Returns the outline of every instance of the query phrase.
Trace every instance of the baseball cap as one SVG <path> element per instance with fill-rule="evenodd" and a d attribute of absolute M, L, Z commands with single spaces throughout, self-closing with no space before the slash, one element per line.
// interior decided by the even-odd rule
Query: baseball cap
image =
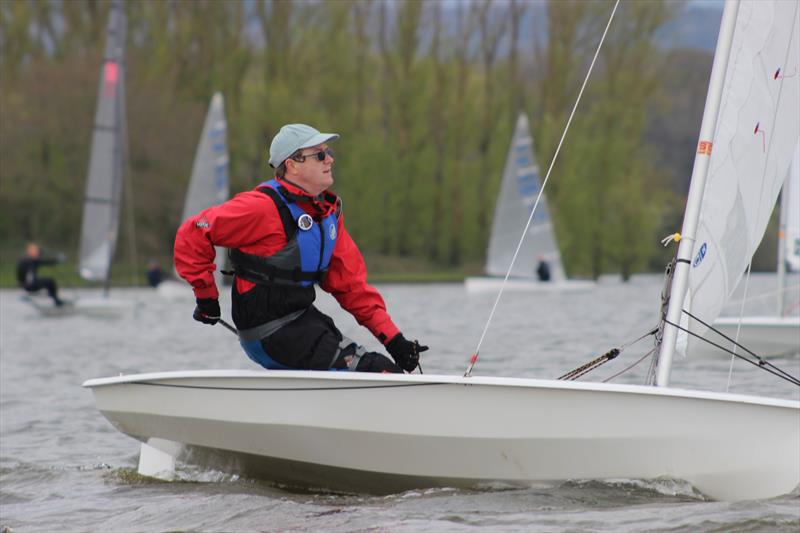
<path fill-rule="evenodd" d="M 287 124 L 282 127 L 272 140 L 269 151 L 269 166 L 276 168 L 295 152 L 300 149 L 319 145 L 329 141 L 338 139 L 339 135 L 335 133 L 322 133 L 309 125 L 299 124 Z"/>

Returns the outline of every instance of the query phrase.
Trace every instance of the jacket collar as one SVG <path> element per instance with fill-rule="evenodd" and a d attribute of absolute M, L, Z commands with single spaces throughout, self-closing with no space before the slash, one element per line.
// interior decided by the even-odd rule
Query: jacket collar
<path fill-rule="evenodd" d="M 328 191 L 324 191 L 317 196 L 312 196 L 306 191 L 297 185 L 285 179 L 276 177 L 276 179 L 281 187 L 286 190 L 289 194 L 287 199 L 295 202 L 302 203 L 310 207 L 317 214 L 325 216 L 335 207 L 336 200 L 336 196 Z"/>

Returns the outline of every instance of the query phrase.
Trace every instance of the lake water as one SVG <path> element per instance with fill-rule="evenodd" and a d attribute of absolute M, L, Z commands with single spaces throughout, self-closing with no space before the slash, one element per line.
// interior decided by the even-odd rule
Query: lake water
<path fill-rule="evenodd" d="M 512 489 L 500 487 L 477 490 L 442 489 L 413 491 L 387 496 L 348 495 L 289 490 L 263 482 L 181 464 L 176 482 L 161 482 L 136 475 L 139 442 L 116 431 L 94 407 L 91 392 L 79 386 L 87 379 L 127 373 L 187 369 L 256 368 L 239 349 L 235 336 L 221 327 L 202 325 L 192 320 L 193 299 L 166 299 L 149 289 L 114 290 L 113 297 L 138 301 L 136 312 L 122 319 L 108 320 L 76 316 L 44 318 L 14 290 L 0 291 L 0 531 L 468 531 L 479 529 L 494 531 L 798 531 L 800 527 L 800 491 L 773 500 L 731 503 L 707 501 L 681 480 L 570 481 L 559 485 Z M 474 375 L 554 378 L 644 333 L 656 324 L 661 276 L 642 276 L 624 284 L 615 279 L 603 279 L 592 291 L 569 293 L 505 293 L 484 340 Z M 422 358 L 425 373 L 462 374 L 476 346 L 497 294 L 467 294 L 459 284 L 379 286 L 394 319 L 406 335 L 432 347 Z M 749 365 L 735 362 L 730 382 L 728 357 L 676 360 L 673 375 L 673 386 L 800 399 L 799 389 Z M 319 307 L 333 316 L 345 334 L 375 349 L 379 345 L 326 295 L 320 295 Z M 653 346 L 648 337 L 584 379 L 601 380 L 632 364 Z M 749 285 L 751 296 L 775 289 L 774 276 L 756 274 Z M 640 384 L 647 369 L 646 360 L 615 381 Z M 773 360 L 778 366 L 800 376 L 800 354 Z M 773 297 L 754 301 L 751 312 L 772 312 Z M 89 290 L 72 296 L 98 296 Z M 223 313 L 229 316 L 227 300 L 223 297 Z M 800 300 L 796 289 L 789 297 Z"/>

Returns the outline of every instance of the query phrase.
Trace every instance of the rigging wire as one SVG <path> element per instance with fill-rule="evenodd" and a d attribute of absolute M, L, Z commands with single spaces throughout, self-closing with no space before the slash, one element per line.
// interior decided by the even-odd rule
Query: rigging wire
<path fill-rule="evenodd" d="M 469 365 L 463 377 L 469 377 L 477 361 L 481 347 L 500 300 L 504 291 L 505 286 L 518 255 L 535 213 L 567 133 L 593 69 L 606 36 L 619 4 L 620 0 L 616 0 L 614 6 L 579 92 L 556 149 L 524 229 L 520 238 L 501 286 L 479 340 L 474 353 L 471 357 Z"/>
<path fill-rule="evenodd" d="M 743 345 L 739 344 L 736 340 L 732 339 L 723 333 L 688 311 L 684 309 L 682 311 L 690 317 L 720 336 L 733 343 L 737 347 L 739 347 L 758 360 L 757 365 L 760 367 L 770 367 L 792 381 L 797 381 L 800 386 L 800 380 L 775 365 L 766 359 L 753 352 Z M 701 336 L 704 341 L 717 345 Z M 737 356 L 741 358 L 752 362 L 745 357 L 740 355 Z M 698 337 L 695 333 L 694 336 Z"/>
<path fill-rule="evenodd" d="M 739 346 L 738 342 L 740 335 L 742 322 L 742 318 L 744 315 L 745 302 L 747 298 L 752 269 L 752 258 L 748 263 L 745 278 L 744 292 L 739 311 L 739 320 L 737 326 L 732 354 L 730 361 L 726 388 L 726 392 L 729 392 L 732 380 L 733 369 L 735 360 L 736 351 Z M 683 310 L 687 315 L 692 316 L 685 310 Z"/>
<path fill-rule="evenodd" d="M 633 363 L 627 367 L 616 373 L 603 380 L 603 383 L 606 383 L 612 380 L 633 368 L 655 352 L 656 348 L 654 346 L 650 351 L 646 352 L 643 356 Z"/>
<path fill-rule="evenodd" d="M 728 353 L 770 373 L 795 385 L 800 386 L 800 379 L 791 375 L 760 357 L 754 354 L 752 354 L 760 360 L 754 361 L 712 341 L 709 340 L 677 324 L 665 319 L 666 323 L 671 325 L 679 330 L 683 331 L 692 336 L 699 339 Z M 749 352 L 746 348 L 740 345 L 741 347 Z"/>

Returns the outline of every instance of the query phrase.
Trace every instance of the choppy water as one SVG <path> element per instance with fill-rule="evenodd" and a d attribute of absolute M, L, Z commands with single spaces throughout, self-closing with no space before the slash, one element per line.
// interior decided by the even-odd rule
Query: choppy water
<path fill-rule="evenodd" d="M 107 320 L 78 317 L 43 318 L 13 290 L 0 291 L 0 530 L 23 531 L 459 531 L 482 529 L 494 531 L 794 531 L 800 530 L 800 492 L 767 501 L 728 503 L 707 501 L 683 481 L 653 481 L 575 482 L 526 488 L 488 487 L 482 490 L 434 489 L 378 497 L 296 491 L 222 473 L 183 466 L 178 473 L 180 481 L 165 483 L 135 475 L 139 443 L 115 430 L 94 408 L 91 393 L 79 386 L 86 379 L 126 373 L 183 369 L 254 368 L 239 349 L 235 337 L 223 328 L 200 325 L 191 319 L 192 299 L 168 300 L 147 289 L 114 291 L 114 296 L 139 301 L 138 311 L 127 319 Z M 507 293 L 501 302 L 482 347 L 475 374 L 554 378 L 619 344 L 630 341 L 654 326 L 661 276 L 645 276 L 624 285 L 609 278 L 590 291 L 566 294 Z M 425 373 L 462 374 L 475 348 L 496 294 L 467 294 L 460 285 L 387 285 L 380 288 L 396 322 L 407 336 L 432 346 L 422 359 Z M 728 386 L 729 360 L 724 358 L 675 361 L 674 386 L 724 391 Z M 734 392 L 800 399 L 799 389 L 745 364 L 736 363 L 729 387 Z M 336 319 L 345 334 L 375 349 L 379 345 L 326 295 L 318 305 Z M 620 357 L 588 377 L 601 380 L 630 365 L 650 348 L 649 340 L 628 348 Z M 772 276 L 755 276 L 750 285 L 750 295 L 774 289 Z M 616 380 L 625 383 L 641 383 L 646 370 L 646 361 Z M 774 361 L 797 376 L 800 372 L 800 354 Z M 772 298 L 756 302 L 753 311 L 771 312 Z"/>

